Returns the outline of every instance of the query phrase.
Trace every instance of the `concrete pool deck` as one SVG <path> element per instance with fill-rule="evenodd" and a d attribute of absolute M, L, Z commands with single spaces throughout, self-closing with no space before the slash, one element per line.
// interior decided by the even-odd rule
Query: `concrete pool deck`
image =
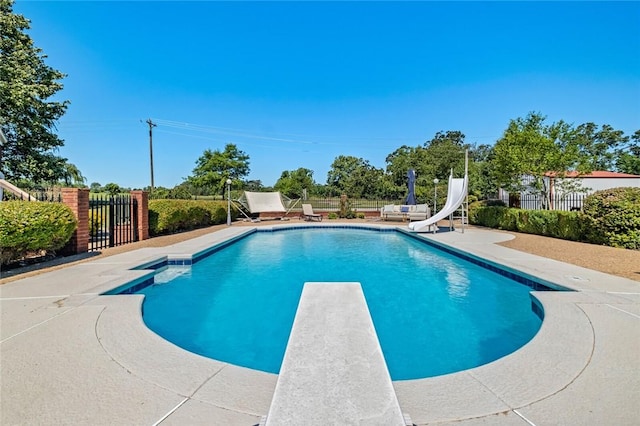
<path fill-rule="evenodd" d="M 140 317 L 142 296 L 99 296 L 103 292 L 130 281 L 149 277 L 150 271 L 130 269 L 166 256 L 185 257 L 253 229 L 249 227 L 232 227 L 164 248 L 146 248 L 87 262 L 0 285 L 0 425 L 34 424 L 155 425 L 187 424 L 256 425 L 269 410 L 278 376 L 222 363 L 184 351 L 148 330 Z M 417 424 L 505 425 L 594 424 L 636 425 L 640 412 L 640 283 L 505 248 L 494 243 L 510 238 L 508 234 L 472 228 L 464 232 L 425 234 L 423 238 L 578 291 L 535 293 L 546 314 L 540 331 L 529 344 L 508 356 L 481 367 L 435 378 L 392 382 L 401 408 Z"/>

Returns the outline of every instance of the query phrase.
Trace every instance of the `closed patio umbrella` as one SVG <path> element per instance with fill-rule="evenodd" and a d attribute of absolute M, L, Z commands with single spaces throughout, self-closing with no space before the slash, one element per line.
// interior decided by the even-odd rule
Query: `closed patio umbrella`
<path fill-rule="evenodd" d="M 416 179 L 415 174 L 415 170 L 411 168 L 408 172 L 408 193 L 405 204 L 408 205 L 416 205 L 415 190 L 415 181 Z"/>

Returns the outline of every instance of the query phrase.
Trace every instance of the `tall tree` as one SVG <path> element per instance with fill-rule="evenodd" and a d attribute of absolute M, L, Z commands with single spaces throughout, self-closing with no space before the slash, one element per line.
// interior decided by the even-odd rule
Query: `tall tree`
<path fill-rule="evenodd" d="M 465 150 L 469 150 L 469 166 L 470 192 L 479 197 L 484 196 L 496 191 L 490 189 L 494 186 L 489 179 L 488 168 L 488 158 L 493 149 L 487 145 L 474 146 L 465 142 L 465 135 L 459 131 L 438 131 L 431 140 L 427 141 L 421 146 L 414 147 L 402 146 L 386 157 L 386 170 L 389 183 L 395 190 L 394 198 L 400 198 L 407 194 L 407 171 L 413 168 L 416 172 L 416 196 L 420 202 L 429 202 L 433 199 L 434 183 L 434 178 L 438 178 L 442 182 L 438 188 L 446 188 L 447 178 L 453 168 L 454 174 L 459 177 L 464 173 L 464 157 Z"/>
<path fill-rule="evenodd" d="M 67 162 L 63 167 L 63 171 L 62 180 L 64 184 L 68 186 L 72 185 L 74 186 L 81 187 L 85 186 L 86 179 L 75 165 Z"/>
<path fill-rule="evenodd" d="M 334 160 L 328 173 L 327 184 L 332 194 L 337 195 L 345 194 L 352 198 L 371 198 L 380 196 L 380 184 L 384 177 L 384 173 L 382 169 L 378 169 L 373 166 L 366 160 L 351 156 L 338 156 Z"/>
<path fill-rule="evenodd" d="M 573 128 L 563 121 L 546 125 L 546 118 L 538 113 L 529 113 L 526 118 L 519 118 L 511 120 L 501 139 L 494 145 L 492 163 L 492 175 L 498 185 L 510 192 L 519 192 L 526 191 L 539 195 L 546 201 L 545 205 L 550 206 L 549 174 L 558 179 L 564 177 L 568 171 L 576 171 L 583 173 L 591 171 L 588 158 L 580 149 L 580 139 Z M 560 180 L 568 183 L 573 180 Z M 579 188 L 571 188 L 575 191 Z"/>
<path fill-rule="evenodd" d="M 386 171 L 389 176 L 392 183 L 398 187 L 403 188 L 402 192 L 406 192 L 407 173 L 409 169 L 414 169 L 419 177 L 425 176 L 431 174 L 430 165 L 426 158 L 426 152 L 423 146 L 411 147 L 404 145 L 389 154 L 386 158 Z"/>
<path fill-rule="evenodd" d="M 274 187 L 277 190 L 288 197 L 293 198 L 298 198 L 302 196 L 305 189 L 309 192 L 315 190 L 315 183 L 313 179 L 313 171 L 305 168 L 299 168 L 296 170 L 282 172 L 281 176 L 276 183 Z"/>
<path fill-rule="evenodd" d="M 576 134 L 581 151 L 584 156 L 584 160 L 588 162 L 590 168 L 594 170 L 612 170 L 614 166 L 617 148 L 629 142 L 629 138 L 625 136 L 623 131 L 615 130 L 612 126 L 605 124 L 599 129 L 595 123 L 590 122 L 579 125 L 576 129 Z"/>
<path fill-rule="evenodd" d="M 635 131 L 635 132 L 628 141 L 621 145 L 617 150 L 616 167 L 618 171 L 631 174 L 640 175 L 640 129 Z"/>
<path fill-rule="evenodd" d="M 196 166 L 193 171 L 193 176 L 188 179 L 194 186 L 202 188 L 208 187 L 214 192 L 224 195 L 226 179 L 231 179 L 234 187 L 241 187 L 241 180 L 249 174 L 249 156 L 245 153 L 237 148 L 235 144 L 226 144 L 224 151 L 216 150 L 212 151 L 208 149 L 204 151 L 203 155 L 196 161 Z"/>
<path fill-rule="evenodd" d="M 261 180 L 247 180 L 244 185 L 244 189 L 248 191 L 257 192 L 263 190 L 264 186 Z"/>
<path fill-rule="evenodd" d="M 30 23 L 24 16 L 13 13 L 13 0 L 0 0 L 0 126 L 8 141 L 0 148 L 0 169 L 9 180 L 28 179 L 37 182 L 46 181 L 50 182 L 64 179 L 66 159 L 55 155 L 54 151 L 65 143 L 55 134 L 55 123 L 66 111 L 68 101 L 53 101 L 49 99 L 64 87 L 60 82 L 66 75 L 45 64 L 46 57 L 39 48 L 35 47 L 33 42 L 26 32 L 30 27 Z"/>
<path fill-rule="evenodd" d="M 464 169 L 465 149 L 469 149 L 469 145 L 465 143 L 465 135 L 459 131 L 448 131 L 444 132 L 440 131 L 429 141 L 424 144 L 426 152 L 426 159 L 430 165 L 432 176 L 441 179 L 447 179 L 453 168 L 454 174 L 459 177 L 464 174 Z"/>
<path fill-rule="evenodd" d="M 491 167 L 491 160 L 493 156 L 493 146 L 482 144 L 480 145 L 474 145 L 469 148 L 469 193 L 480 199 L 495 197 L 498 191 L 498 186 L 492 178 Z"/>
<path fill-rule="evenodd" d="M 113 196 L 117 195 L 122 192 L 122 189 L 118 184 L 114 183 L 109 183 L 104 186 L 104 191 L 106 191 L 109 195 Z"/>

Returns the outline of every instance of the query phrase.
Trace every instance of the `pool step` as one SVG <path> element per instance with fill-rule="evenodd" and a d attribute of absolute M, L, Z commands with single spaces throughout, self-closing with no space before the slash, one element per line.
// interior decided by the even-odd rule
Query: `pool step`
<path fill-rule="evenodd" d="M 268 415 L 260 423 L 269 426 L 304 425 L 308 426 L 333 424 L 348 425 L 365 424 L 369 425 L 402 426 L 410 425 L 410 419 L 402 414 L 377 337 L 360 284 L 356 283 L 305 283 L 274 394 Z"/>

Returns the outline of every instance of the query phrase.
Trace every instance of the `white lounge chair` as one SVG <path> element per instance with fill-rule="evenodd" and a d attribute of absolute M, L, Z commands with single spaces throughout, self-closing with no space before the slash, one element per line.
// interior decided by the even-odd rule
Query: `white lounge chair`
<path fill-rule="evenodd" d="M 311 204 L 302 204 L 303 211 L 301 217 L 305 220 L 315 220 L 322 221 L 323 216 L 320 214 L 315 214 L 314 212 Z"/>

